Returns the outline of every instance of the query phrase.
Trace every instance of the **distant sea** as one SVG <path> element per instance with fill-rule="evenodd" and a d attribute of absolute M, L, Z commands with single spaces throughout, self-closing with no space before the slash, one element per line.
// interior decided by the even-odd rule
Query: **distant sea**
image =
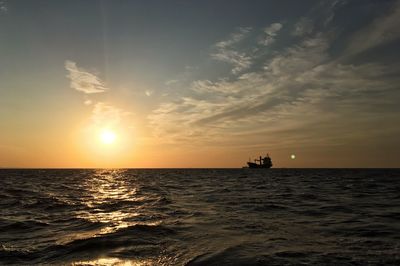
<path fill-rule="evenodd" d="M 2 169 L 0 173 L 0 264 L 101 265 L 400 265 L 400 170 L 389 169 L 125 169 L 28 170 Z"/>

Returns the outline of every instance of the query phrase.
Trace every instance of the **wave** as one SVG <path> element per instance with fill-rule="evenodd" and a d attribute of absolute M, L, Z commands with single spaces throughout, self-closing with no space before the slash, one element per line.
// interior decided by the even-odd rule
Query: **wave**
<path fill-rule="evenodd" d="M 89 256 L 92 258 L 109 253 L 120 252 L 124 249 L 128 248 L 132 251 L 136 248 L 142 250 L 146 248 L 154 249 L 163 243 L 163 237 L 170 235 L 175 231 L 160 225 L 150 225 L 138 224 L 131 226 L 119 230 L 113 233 L 98 235 L 84 239 L 78 239 L 62 245 L 56 245 L 48 248 L 41 253 L 50 254 L 45 260 L 64 259 L 72 259 L 78 257 L 85 257 Z"/>
<path fill-rule="evenodd" d="M 16 221 L 6 221 L 2 220 L 1 222 L 0 220 L 0 231 L 8 231 L 6 232 L 10 233 L 10 231 L 30 230 L 34 230 L 43 228 L 49 226 L 49 224 L 44 222 L 32 220 Z"/>
<path fill-rule="evenodd" d="M 39 257 L 38 255 L 33 252 L 26 251 L 22 250 L 16 250 L 12 248 L 7 247 L 3 245 L 0 245 L 0 254 L 1 262 L 8 265 L 27 265 L 28 263 L 33 264 L 36 262 Z"/>
<path fill-rule="evenodd" d="M 240 169 L 186 170 L 175 169 L 151 170 L 16 170 L 0 171 L 0 264 L 65 264 L 83 261 L 96 262 L 98 258 L 115 258 L 121 261 L 150 261 L 161 264 L 166 261 L 165 265 L 285 265 L 289 264 L 338 265 L 375 265 L 399 262 L 400 233 L 398 229 L 400 198 L 398 192 L 400 188 L 399 171 L 314 169 L 270 169 L 266 171 L 248 171 Z"/>

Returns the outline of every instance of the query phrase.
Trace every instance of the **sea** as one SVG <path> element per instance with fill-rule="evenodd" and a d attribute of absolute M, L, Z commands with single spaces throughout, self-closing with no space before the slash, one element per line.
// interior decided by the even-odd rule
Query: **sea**
<path fill-rule="evenodd" d="M 0 174 L 0 265 L 224 265 L 400 265 L 400 169 L 1 169 Z"/>

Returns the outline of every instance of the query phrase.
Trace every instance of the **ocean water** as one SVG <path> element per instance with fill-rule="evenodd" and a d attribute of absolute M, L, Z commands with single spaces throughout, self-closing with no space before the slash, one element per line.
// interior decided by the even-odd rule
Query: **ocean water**
<path fill-rule="evenodd" d="M 2 169 L 0 173 L 0 264 L 103 265 L 384 265 L 400 265 L 400 170 L 364 169 L 150 169 L 25 170 Z"/>

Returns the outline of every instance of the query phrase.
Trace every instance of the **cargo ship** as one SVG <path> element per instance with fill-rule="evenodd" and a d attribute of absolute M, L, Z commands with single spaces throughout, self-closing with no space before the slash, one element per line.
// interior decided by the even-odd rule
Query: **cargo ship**
<path fill-rule="evenodd" d="M 271 158 L 268 153 L 265 157 L 260 156 L 259 159 L 255 159 L 254 162 L 251 162 L 250 158 L 249 161 L 247 163 L 248 167 L 243 167 L 246 168 L 271 168 L 273 164 Z"/>

